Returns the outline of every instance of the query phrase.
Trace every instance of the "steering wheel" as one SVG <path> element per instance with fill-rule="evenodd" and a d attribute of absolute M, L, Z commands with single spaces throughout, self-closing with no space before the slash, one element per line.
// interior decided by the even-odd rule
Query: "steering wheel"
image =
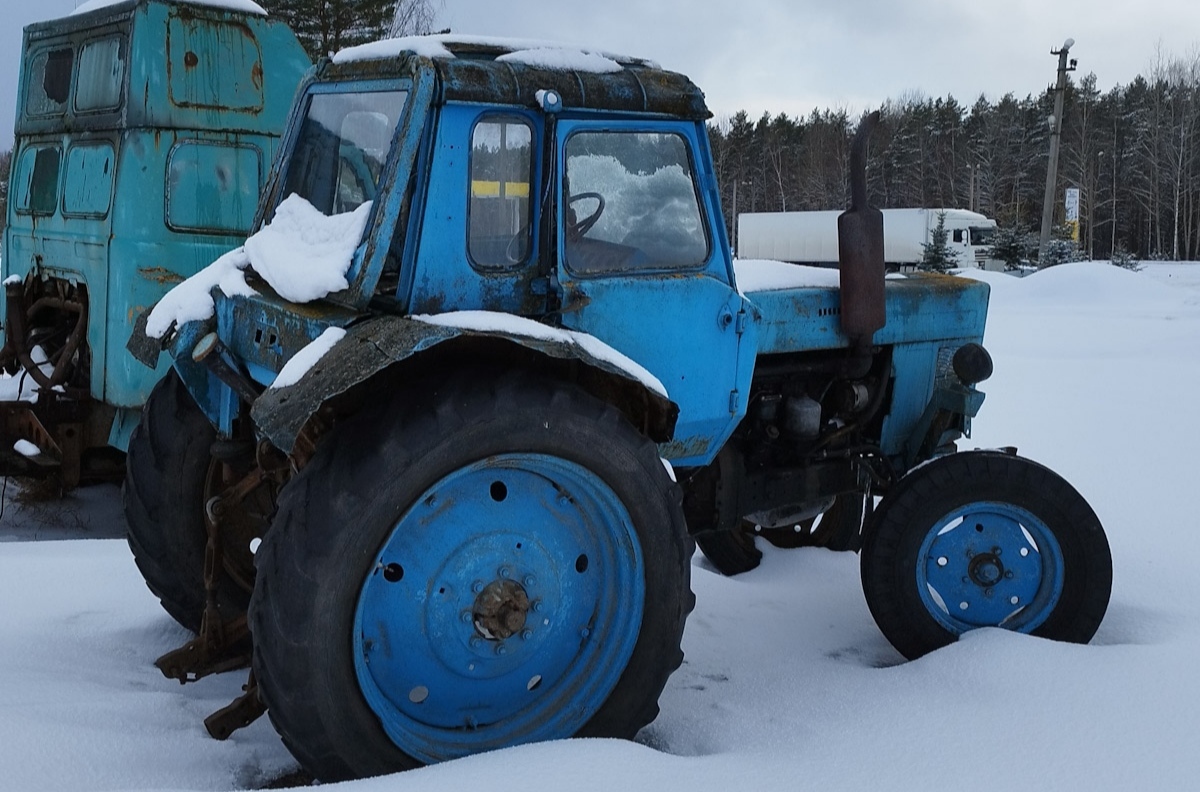
<path fill-rule="evenodd" d="M 572 224 L 567 230 L 568 234 L 577 238 L 583 237 L 597 222 L 603 213 L 605 206 L 605 199 L 599 192 L 584 192 L 570 196 L 567 201 L 568 207 L 581 200 L 590 199 L 597 201 L 597 206 L 594 212 L 583 219 Z"/>

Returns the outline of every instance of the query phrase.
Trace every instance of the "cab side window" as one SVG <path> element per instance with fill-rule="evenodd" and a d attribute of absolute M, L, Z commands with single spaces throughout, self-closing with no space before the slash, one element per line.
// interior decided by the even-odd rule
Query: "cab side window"
<path fill-rule="evenodd" d="M 675 270 L 701 267 L 708 259 L 710 249 L 708 233 L 701 213 L 695 176 L 686 140 L 678 134 L 620 131 L 577 132 L 566 141 L 565 152 L 563 228 L 567 269 L 582 275 L 643 270 Z"/>
<path fill-rule="evenodd" d="M 475 125 L 471 138 L 470 175 L 470 200 L 468 218 L 468 255 L 474 266 L 488 269 L 513 267 L 528 261 L 532 247 L 531 196 L 535 193 L 531 183 L 533 170 L 533 130 L 529 123 L 521 119 L 491 117 Z"/>
<path fill-rule="evenodd" d="M 17 165 L 17 171 L 14 183 L 16 191 L 16 207 L 19 212 L 37 215 L 50 215 L 55 213 L 58 202 L 59 179 L 61 166 L 61 148 L 55 144 L 54 145 L 32 146 L 23 151 Z"/>

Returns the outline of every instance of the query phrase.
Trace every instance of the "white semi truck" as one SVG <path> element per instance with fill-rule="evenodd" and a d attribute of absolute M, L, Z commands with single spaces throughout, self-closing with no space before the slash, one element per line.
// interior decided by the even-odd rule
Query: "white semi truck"
<path fill-rule="evenodd" d="M 907 269 L 916 266 L 922 259 L 925 244 L 930 243 L 940 215 L 944 215 L 948 248 L 958 257 L 959 267 L 1004 270 L 1004 262 L 991 258 L 991 242 L 997 226 L 996 222 L 979 213 L 958 209 L 920 208 L 884 209 L 884 255 L 888 268 Z M 838 261 L 838 237 L 837 220 L 841 210 L 755 213 L 743 213 L 738 216 L 737 252 L 740 259 L 766 259 L 821 266 L 836 266 Z"/>

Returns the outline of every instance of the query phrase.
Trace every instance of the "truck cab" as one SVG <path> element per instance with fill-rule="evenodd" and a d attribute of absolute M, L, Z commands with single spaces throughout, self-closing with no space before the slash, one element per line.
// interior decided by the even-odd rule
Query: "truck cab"
<path fill-rule="evenodd" d="M 60 471 L 69 487 L 87 473 L 83 457 L 104 457 L 105 447 L 123 450 L 146 396 L 167 367 L 147 371 L 123 348 L 134 318 L 171 288 L 241 241 L 249 232 L 295 89 L 310 62 L 289 28 L 258 14 L 213 6 L 152 0 L 129 0 L 25 28 L 3 265 L 6 299 L 0 309 L 7 335 L 1 362 L 5 471 L 32 474 Z M 11 452 L 15 439 L 26 440 L 37 452 L 23 457 Z"/>

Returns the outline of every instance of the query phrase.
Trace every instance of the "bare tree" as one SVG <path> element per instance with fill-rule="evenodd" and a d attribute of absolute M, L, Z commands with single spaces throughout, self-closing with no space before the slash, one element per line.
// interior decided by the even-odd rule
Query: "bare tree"
<path fill-rule="evenodd" d="M 437 13 L 441 10 L 442 4 L 439 0 L 397 0 L 395 14 L 389 33 L 390 37 L 398 37 L 420 35 L 426 35 L 432 32 Z"/>

